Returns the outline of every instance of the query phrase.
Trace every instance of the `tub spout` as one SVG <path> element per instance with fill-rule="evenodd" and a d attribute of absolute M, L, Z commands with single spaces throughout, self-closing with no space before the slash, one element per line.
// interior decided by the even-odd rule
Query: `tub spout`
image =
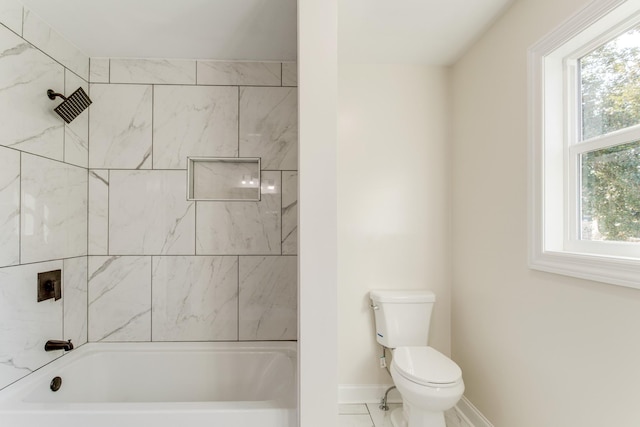
<path fill-rule="evenodd" d="M 68 351 L 73 350 L 74 347 L 71 341 L 71 340 L 66 341 L 56 340 L 50 340 L 46 342 L 44 349 L 47 351 L 61 350 Z"/>

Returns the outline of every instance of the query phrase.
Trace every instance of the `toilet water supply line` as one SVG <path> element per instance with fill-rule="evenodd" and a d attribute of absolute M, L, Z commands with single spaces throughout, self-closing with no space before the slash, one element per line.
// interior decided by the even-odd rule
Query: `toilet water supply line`
<path fill-rule="evenodd" d="M 392 390 L 396 388 L 396 386 L 392 386 L 387 389 L 385 393 L 380 402 L 379 409 L 386 411 L 388 411 L 389 407 L 387 403 L 388 397 L 388 393 Z M 391 377 L 390 370 L 386 361 L 386 347 L 382 346 L 382 354 L 379 361 L 380 363 L 380 368 L 385 368 Z"/>

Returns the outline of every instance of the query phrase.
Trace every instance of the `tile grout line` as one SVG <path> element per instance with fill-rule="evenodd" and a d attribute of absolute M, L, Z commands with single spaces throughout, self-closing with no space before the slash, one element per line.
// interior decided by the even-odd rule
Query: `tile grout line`
<path fill-rule="evenodd" d="M 149 341 L 151 342 L 155 341 L 153 339 L 153 270 L 154 258 L 152 255 L 150 258 L 150 332 Z"/>
<path fill-rule="evenodd" d="M 22 32 L 22 34 L 18 34 L 14 31 L 9 28 L 5 25 L 1 23 L 0 24 L 1 25 L 20 37 L 24 41 L 32 47 L 48 57 L 59 65 L 66 69 L 67 69 L 78 77 L 87 82 L 90 80 L 90 76 L 88 74 L 86 78 L 82 77 L 79 73 L 67 66 L 70 64 L 64 64 L 61 62 L 51 54 L 46 52 L 38 46 L 29 40 L 25 38 L 24 33 L 24 16 L 28 10 L 23 6 Z M 86 56 L 83 52 L 78 51 L 84 56 Z"/>
<path fill-rule="evenodd" d="M 18 179 L 19 189 L 18 219 L 18 235 L 19 239 L 18 258 L 18 265 L 22 265 L 22 212 L 22 179 L 23 181 L 22 166 L 23 160 L 22 151 L 18 151 L 19 155 L 19 175 Z"/>
<path fill-rule="evenodd" d="M 284 188 L 284 175 L 283 171 L 280 171 L 280 244 L 280 256 L 284 255 L 284 243 L 283 220 L 283 213 L 284 208 L 283 204 Z"/>
<path fill-rule="evenodd" d="M 234 254 L 214 253 L 193 255 L 191 254 L 165 254 L 155 253 L 153 254 L 102 254 L 80 255 L 76 255 L 65 257 L 52 258 L 18 264 L 1 266 L 0 270 L 10 268 L 21 266 L 32 265 L 42 263 L 46 263 L 69 259 L 84 257 L 88 256 L 93 257 L 115 257 L 119 258 L 147 256 L 148 257 L 152 256 L 157 257 L 239 257 L 261 257 L 263 258 L 268 257 L 291 258 L 298 257 L 294 254 L 287 254 L 283 255 L 275 254 Z"/>
<path fill-rule="evenodd" d="M 87 155 L 86 159 L 87 163 L 87 241 L 85 263 L 86 270 L 85 287 L 86 292 L 85 301 L 85 321 L 86 327 L 85 342 L 88 343 L 89 329 L 89 264 L 90 230 L 90 189 L 91 175 L 89 167 L 90 137 L 89 139 L 91 120 L 91 109 L 87 107 L 87 131 L 86 135 L 87 139 Z M 90 82 L 87 82 L 87 93 L 91 96 L 91 86 Z M 91 80 L 91 58 L 89 58 L 89 80 Z"/>
<path fill-rule="evenodd" d="M 365 407 L 369 416 L 371 421 L 372 427 L 383 427 L 381 426 L 376 426 L 374 421 L 373 419 L 373 415 L 372 415 L 368 405 L 366 404 L 365 403 Z"/>
<path fill-rule="evenodd" d="M 155 89 L 156 85 L 152 83 L 151 88 L 152 93 L 151 94 L 151 155 L 150 153 L 151 161 L 151 165 L 150 170 L 154 170 L 154 155 L 153 157 L 154 149 L 154 141 L 155 131 L 154 127 L 155 109 Z"/>
<path fill-rule="evenodd" d="M 111 251 L 110 246 L 110 209 L 111 205 L 110 201 L 111 185 L 111 170 L 107 170 L 107 227 L 106 225 L 107 231 L 107 242 L 106 255 L 110 255 Z"/>
<path fill-rule="evenodd" d="M 194 199 L 193 203 L 194 209 L 194 256 L 198 256 L 197 249 L 197 232 L 198 214 L 197 216 L 198 208 L 197 210 L 198 205 L 198 201 Z"/>
<path fill-rule="evenodd" d="M 66 145 L 67 125 L 63 120 L 62 139 L 62 161 L 66 163 Z M 63 93 L 67 93 L 67 87 L 66 89 L 67 79 L 67 70 L 66 66 L 63 70 Z"/>
<path fill-rule="evenodd" d="M 238 96 L 237 117 L 237 153 L 236 157 L 240 158 L 241 153 L 240 150 L 240 141 L 241 135 L 240 131 L 241 113 L 240 109 L 241 99 L 241 90 L 240 86 L 237 86 Z"/>
<path fill-rule="evenodd" d="M 240 339 L 240 255 L 236 255 L 237 261 L 237 335 L 236 340 L 239 341 Z"/>
<path fill-rule="evenodd" d="M 66 300 L 64 297 L 66 293 L 65 287 L 66 285 L 65 275 L 66 269 L 66 264 L 64 260 L 62 261 L 61 276 L 62 285 L 61 283 L 62 290 L 61 288 L 63 298 L 61 298 L 62 314 L 61 325 L 62 333 L 61 340 L 65 340 L 65 326 L 64 311 Z"/>
<path fill-rule="evenodd" d="M 89 255 L 87 255 L 86 258 L 86 313 L 86 334 L 85 338 L 87 343 L 89 342 Z"/>

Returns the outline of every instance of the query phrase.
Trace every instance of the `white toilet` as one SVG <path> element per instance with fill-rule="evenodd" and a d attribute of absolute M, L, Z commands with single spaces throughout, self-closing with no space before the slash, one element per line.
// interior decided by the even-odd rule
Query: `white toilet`
<path fill-rule="evenodd" d="M 444 411 L 453 407 L 460 399 L 464 391 L 464 385 L 461 369 L 451 359 L 427 345 L 431 315 L 436 295 L 429 291 L 397 290 L 371 290 L 370 295 L 372 302 L 371 306 L 374 311 L 377 342 L 393 351 L 393 358 L 390 370 L 394 383 L 403 398 L 403 407 L 392 411 L 391 419 L 393 427 L 445 427 Z"/>

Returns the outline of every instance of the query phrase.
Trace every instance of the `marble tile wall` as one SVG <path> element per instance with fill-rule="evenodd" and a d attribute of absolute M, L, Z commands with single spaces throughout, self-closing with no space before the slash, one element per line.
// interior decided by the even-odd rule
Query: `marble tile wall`
<path fill-rule="evenodd" d="M 149 341 L 295 340 L 297 336 L 297 96 L 295 63 L 283 63 L 91 58 L 89 74 L 92 104 L 89 127 L 88 335 L 90 341 Z M 187 157 L 261 157 L 260 201 L 187 200 Z M 216 189 L 215 183 L 198 182 L 198 190 Z"/>
<path fill-rule="evenodd" d="M 64 80 L 65 68 L 53 59 L 4 26 L 0 26 L 0 65 L 3 71 L 0 75 L 0 116 L 3 124 L 0 136 L 0 145 L 31 153 L 60 161 L 64 160 L 64 122 L 51 111 L 57 105 L 46 97 L 46 90 L 51 88 L 57 91 L 64 91 Z"/>
<path fill-rule="evenodd" d="M 197 256 L 193 257 L 179 256 L 168 257 L 153 257 L 153 296 L 152 300 L 153 310 L 153 341 L 189 340 L 193 341 L 216 340 L 238 340 L 238 256 Z"/>
<path fill-rule="evenodd" d="M 87 170 L 79 167 L 29 154 L 24 152 L 21 156 L 21 217 L 21 263 L 29 263 L 87 255 Z"/>
<path fill-rule="evenodd" d="M 89 64 L 88 57 L 51 28 L 48 24 L 43 21 L 35 14 L 25 8 L 23 19 L 23 38 L 36 46 L 45 53 L 54 58 L 64 66 L 83 79 L 88 81 L 89 75 Z"/>
<path fill-rule="evenodd" d="M 166 254 L 179 255 L 194 254 L 195 238 L 195 202 L 186 201 L 186 172 L 181 170 L 155 170 L 151 171 L 131 170 L 112 170 L 109 174 L 109 225 L 108 229 L 109 255 L 141 255 Z"/>
<path fill-rule="evenodd" d="M 151 257 L 126 257 L 90 256 L 88 263 L 88 303 L 89 341 L 149 341 L 151 336 Z"/>
<path fill-rule="evenodd" d="M 297 86 L 295 63 L 87 58 L 16 0 L 0 0 L 0 297 L 0 389 L 62 354 L 42 351 L 47 339 L 72 339 L 76 346 L 91 341 L 295 340 L 297 336 Z M 187 201 L 187 157 L 261 157 L 260 201 Z M 68 93 L 82 86 L 94 103 L 68 126 L 52 111 L 58 102 L 46 98 L 47 89 Z M 54 269 L 63 270 L 63 299 L 36 303 L 36 273 Z"/>
<path fill-rule="evenodd" d="M 207 156 L 212 157 L 238 157 L 238 87 L 222 86 L 166 86 L 155 86 L 154 92 L 153 167 L 157 169 L 187 169 L 187 157 Z"/>
<path fill-rule="evenodd" d="M 0 147 L 0 261 L 0 266 L 9 266 L 19 264 L 20 258 L 20 160 L 21 155 L 19 151 L 10 149 L 4 147 Z"/>
<path fill-rule="evenodd" d="M 29 264 L 4 268 L 0 269 L 0 323 L 2 327 L 0 331 L 0 387 L 5 386 L 31 372 L 59 356 L 59 352 L 45 352 L 43 348 L 46 341 L 50 339 L 63 339 L 63 300 L 54 301 L 50 300 L 37 303 L 37 290 L 35 285 L 38 272 L 55 270 L 63 268 L 63 260 L 41 263 Z"/>
<path fill-rule="evenodd" d="M 281 256 L 255 256 L 253 257 L 240 257 L 239 319 L 240 323 L 239 330 L 241 340 L 253 340 L 272 339 L 293 340 L 297 338 L 296 323 L 290 320 L 296 318 L 297 310 L 297 273 L 295 257 Z"/>
<path fill-rule="evenodd" d="M 89 163 L 89 168 L 151 169 L 152 129 L 152 85 L 115 85 L 91 84 L 89 93 L 92 100 L 89 129 L 90 148 Z"/>
<path fill-rule="evenodd" d="M 271 254 L 278 255 L 282 254 L 281 245 L 282 241 L 281 188 L 281 173 L 276 171 L 262 171 L 261 198 L 259 202 L 236 201 L 230 202 L 197 202 L 196 247 L 196 254 L 231 254 L 252 255 Z"/>
<path fill-rule="evenodd" d="M 21 36 L 22 32 L 23 7 L 22 3 L 17 0 L 0 0 L 0 23 L 10 29 L 17 34 Z"/>
<path fill-rule="evenodd" d="M 44 343 L 50 339 L 71 339 L 76 347 L 87 342 L 87 271 L 88 113 L 82 114 L 68 126 L 52 111 L 61 101 L 51 101 L 46 95 L 47 88 L 62 93 L 70 93 L 78 87 L 88 88 L 89 59 L 68 43 L 15 0 L 0 0 L 0 326 L 0 389 L 17 380 L 61 355 L 62 351 L 44 352 Z M 62 269 L 63 299 L 37 302 L 37 274 L 57 269 Z"/>

